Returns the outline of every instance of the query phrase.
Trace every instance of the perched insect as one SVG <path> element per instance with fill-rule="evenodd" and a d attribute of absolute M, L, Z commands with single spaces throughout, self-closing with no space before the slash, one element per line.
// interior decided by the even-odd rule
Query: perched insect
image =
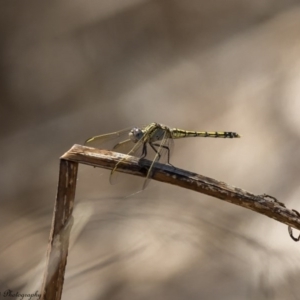
<path fill-rule="evenodd" d="M 174 128 L 173 128 L 157 123 L 152 123 L 143 128 L 139 128 L 135 127 L 130 129 L 126 129 L 112 133 L 95 136 L 86 140 L 85 145 L 98 147 L 101 144 L 116 138 L 121 138 L 127 135 L 127 139 L 115 144 L 112 150 L 120 151 L 129 155 L 136 155 L 137 153 L 140 158 L 146 157 L 148 152 L 148 145 L 152 148 L 155 154 L 143 185 L 142 190 L 147 186 L 150 180 L 154 163 L 160 161 L 162 157 L 166 158 L 166 163 L 170 164 L 170 156 L 174 138 L 175 139 L 191 137 L 203 137 L 226 138 L 238 138 L 241 136 L 234 132 L 224 132 L 190 131 Z M 123 160 L 119 161 L 111 172 L 110 180 L 112 183 L 120 164 L 124 163 L 127 160 L 124 158 Z"/>

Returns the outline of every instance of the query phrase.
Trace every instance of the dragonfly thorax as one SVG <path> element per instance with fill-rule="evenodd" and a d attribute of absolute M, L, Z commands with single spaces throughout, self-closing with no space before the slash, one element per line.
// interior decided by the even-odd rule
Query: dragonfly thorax
<path fill-rule="evenodd" d="M 129 137 L 132 142 L 136 143 L 140 140 L 141 140 L 144 134 L 144 133 L 140 128 L 136 128 L 136 127 L 132 129 L 129 133 Z"/>
<path fill-rule="evenodd" d="M 165 129 L 167 128 L 158 127 L 156 128 L 155 129 L 151 134 L 150 133 L 149 140 L 150 142 L 154 142 L 163 140 L 164 136 L 166 139 L 166 137 L 170 137 L 169 130 Z"/>

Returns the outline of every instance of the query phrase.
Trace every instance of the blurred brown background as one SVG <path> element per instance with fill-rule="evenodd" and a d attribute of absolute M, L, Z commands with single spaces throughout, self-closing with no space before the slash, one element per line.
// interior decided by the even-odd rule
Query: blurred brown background
<path fill-rule="evenodd" d="M 269 193 L 292 208 L 300 210 L 299 165 L 300 127 L 300 6 L 296 0 L 234 1 L 189 1 L 96 0 L 52 2 L 9 0 L 0 2 L 1 68 L 0 93 L 1 174 L 0 249 L 0 293 L 8 289 L 26 293 L 34 292 L 40 288 L 57 184 L 59 157 L 75 143 L 81 143 L 88 137 L 136 125 L 158 122 L 188 130 L 216 130 L 235 131 L 243 136 L 237 140 L 203 139 L 188 139 L 175 142 L 176 150 L 171 161 L 175 166 L 218 179 L 256 194 Z M 126 184 L 113 186 L 108 184 L 108 171 L 80 166 L 76 198 L 75 219 L 62 299 L 299 299 L 299 244 L 293 242 L 288 235 L 286 226 L 265 217 L 206 196 L 152 181 L 148 189 L 132 197 L 123 199 L 128 194 Z"/>

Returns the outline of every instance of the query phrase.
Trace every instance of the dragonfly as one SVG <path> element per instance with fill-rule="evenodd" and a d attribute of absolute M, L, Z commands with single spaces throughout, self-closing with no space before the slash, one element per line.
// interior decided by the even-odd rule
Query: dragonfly
<path fill-rule="evenodd" d="M 170 165 L 170 158 L 173 145 L 173 140 L 182 138 L 195 137 L 229 138 L 240 138 L 240 135 L 235 132 L 217 131 L 191 131 L 175 128 L 171 128 L 165 125 L 158 123 L 152 123 L 142 128 L 136 127 L 124 129 L 119 131 L 92 137 L 85 141 L 85 145 L 98 148 L 100 146 L 105 143 L 118 138 L 120 139 L 125 138 L 113 146 L 112 150 L 124 153 L 128 155 L 135 155 L 141 158 L 145 158 L 148 154 L 148 150 L 149 146 L 153 150 L 154 156 L 152 160 L 142 187 L 142 191 L 147 187 L 151 178 L 154 164 L 159 161 L 164 162 Z M 117 175 L 120 165 L 126 163 L 126 158 L 122 158 L 115 166 L 111 172 L 110 177 L 110 182 L 115 183 L 114 179 Z"/>

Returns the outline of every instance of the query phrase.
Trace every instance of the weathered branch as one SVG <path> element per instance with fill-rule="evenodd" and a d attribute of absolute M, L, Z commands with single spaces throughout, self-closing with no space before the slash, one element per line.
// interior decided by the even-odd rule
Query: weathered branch
<path fill-rule="evenodd" d="M 73 210 L 77 179 L 78 163 L 76 162 L 61 159 L 60 162 L 59 178 L 56 201 L 55 202 L 52 225 L 49 240 L 46 267 L 41 292 L 41 300 L 60 300 L 63 288 L 64 276 L 67 259 L 70 233 L 73 223 L 72 211 Z"/>
<path fill-rule="evenodd" d="M 50 236 L 47 258 L 47 265 L 41 292 L 43 300 L 60 300 L 63 287 L 65 268 L 67 260 L 70 232 L 73 222 L 72 212 L 74 204 L 76 186 L 78 163 L 109 169 L 113 169 L 119 161 L 125 158 L 118 166 L 118 171 L 134 175 L 145 177 L 150 166 L 151 162 L 147 160 L 109 151 L 86 147 L 79 145 L 74 145 L 71 149 L 62 156 L 60 162 L 59 181 Z M 291 226 L 300 230 L 300 214 L 295 210 L 287 209 L 284 204 L 276 200 L 274 197 L 266 195 L 255 195 L 236 187 L 231 186 L 225 183 L 194 173 L 173 167 L 173 166 L 156 163 L 153 168 L 152 177 L 155 180 L 175 185 L 209 195 L 220 199 L 252 210 L 281 222 L 289 226 L 289 232 L 293 240 L 300 241 L 300 236 L 296 239 L 292 234 Z"/>
<path fill-rule="evenodd" d="M 209 195 L 227 202 L 235 204 L 267 216 L 295 228 L 300 230 L 300 218 L 296 211 L 286 208 L 284 204 L 278 201 L 273 197 L 266 195 L 256 195 L 248 192 L 240 188 L 235 187 L 208 177 L 173 167 L 173 166 L 156 163 L 154 166 L 152 179 L 171 184 Z M 151 162 L 147 160 L 134 157 L 110 151 L 102 150 L 86 147 L 79 145 L 74 145 L 71 149 L 62 156 L 63 159 L 108 169 L 113 169 L 117 162 L 126 157 L 126 162 L 119 164 L 118 171 L 134 175 L 145 177 Z"/>

